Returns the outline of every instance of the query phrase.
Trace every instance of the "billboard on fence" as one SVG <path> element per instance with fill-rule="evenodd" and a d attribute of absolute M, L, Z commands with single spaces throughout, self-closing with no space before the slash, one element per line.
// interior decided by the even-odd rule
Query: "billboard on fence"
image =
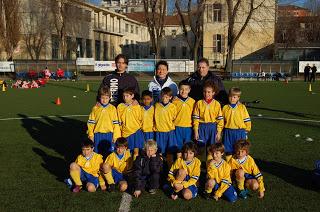
<path fill-rule="evenodd" d="M 16 71 L 14 69 L 14 63 L 13 61 L 7 62 L 8 61 L 2 62 L 1 60 L 0 65 L 0 72 L 12 72 Z"/>
<path fill-rule="evenodd" d="M 299 61 L 299 73 L 304 73 L 304 69 L 308 63 L 310 67 L 312 67 L 314 63 L 317 68 L 317 72 L 315 73 L 320 73 L 320 61 Z M 310 72 L 311 74 L 311 71 Z"/>
<path fill-rule="evenodd" d="M 116 65 L 114 61 L 95 61 L 94 71 L 114 71 L 116 69 Z"/>
<path fill-rule="evenodd" d="M 134 71 L 135 72 L 154 72 L 155 68 L 155 64 L 153 60 L 149 61 L 150 60 L 130 60 L 129 63 L 128 68 L 128 72 Z"/>
<path fill-rule="evenodd" d="M 94 58 L 77 58 L 76 63 L 77 66 L 93 66 L 95 65 L 95 61 Z"/>

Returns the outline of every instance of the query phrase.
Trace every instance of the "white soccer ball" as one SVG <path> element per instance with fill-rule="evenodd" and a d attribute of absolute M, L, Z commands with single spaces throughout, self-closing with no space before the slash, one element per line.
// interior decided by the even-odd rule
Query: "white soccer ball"
<path fill-rule="evenodd" d="M 76 96 L 73 96 L 73 98 L 76 98 Z"/>
<path fill-rule="evenodd" d="M 262 114 L 258 114 L 258 117 L 262 117 Z"/>
<path fill-rule="evenodd" d="M 313 139 L 309 137 L 308 138 L 307 136 L 306 141 L 311 141 L 309 142 L 313 141 Z"/>
<path fill-rule="evenodd" d="M 296 134 L 295 137 L 298 138 L 300 137 L 300 134 Z"/>

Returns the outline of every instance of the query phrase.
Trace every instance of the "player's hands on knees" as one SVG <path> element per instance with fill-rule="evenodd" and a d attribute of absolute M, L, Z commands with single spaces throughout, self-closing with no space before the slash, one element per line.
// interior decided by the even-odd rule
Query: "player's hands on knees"
<path fill-rule="evenodd" d="M 89 139 L 93 142 L 94 142 L 94 136 L 88 136 Z"/>
<path fill-rule="evenodd" d="M 194 131 L 194 138 L 197 142 L 199 139 L 199 135 L 198 131 Z"/>
<path fill-rule="evenodd" d="M 219 197 L 215 195 L 213 197 L 215 201 L 218 201 Z"/>
<path fill-rule="evenodd" d="M 220 143 L 221 141 L 221 133 L 219 132 L 217 132 L 216 137 L 216 142 Z"/>
<path fill-rule="evenodd" d="M 141 195 L 141 190 L 135 190 L 133 195 L 137 198 Z"/>
<path fill-rule="evenodd" d="M 176 190 L 182 190 L 184 188 L 182 184 L 183 183 L 175 183 L 174 186 Z"/>
<path fill-rule="evenodd" d="M 258 195 L 258 198 L 262 199 L 264 196 L 264 191 L 260 191 Z"/>

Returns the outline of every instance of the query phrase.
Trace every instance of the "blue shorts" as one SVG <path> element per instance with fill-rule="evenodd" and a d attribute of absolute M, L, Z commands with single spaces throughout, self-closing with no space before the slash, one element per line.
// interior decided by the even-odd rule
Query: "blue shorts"
<path fill-rule="evenodd" d="M 217 127 L 216 123 L 200 123 L 199 126 L 199 131 L 198 129 L 199 135 L 199 143 L 201 146 L 205 146 L 213 144 L 215 144 L 216 141 Z"/>
<path fill-rule="evenodd" d="M 112 176 L 116 185 L 118 183 L 121 181 L 125 180 L 124 177 L 124 175 L 116 170 L 117 169 L 112 169 Z"/>
<path fill-rule="evenodd" d="M 253 179 L 256 179 L 255 176 L 254 176 L 250 174 L 246 173 L 244 174 L 245 180 Z"/>
<path fill-rule="evenodd" d="M 226 127 L 223 131 L 223 142 L 225 149 L 225 153 L 228 154 L 233 154 L 234 152 L 234 145 L 238 140 L 242 139 L 246 139 L 247 135 L 245 130 L 243 129 L 227 129 Z"/>
<path fill-rule="evenodd" d="M 144 133 L 144 137 L 145 141 L 152 139 L 153 141 L 154 137 L 154 132 L 144 132 L 143 135 Z"/>
<path fill-rule="evenodd" d="M 80 173 L 80 180 L 85 183 L 90 183 L 95 184 L 93 185 L 97 188 L 99 186 L 99 182 L 98 177 L 96 177 L 86 172 L 81 168 Z"/>
<path fill-rule="evenodd" d="M 113 152 L 114 150 L 114 143 L 112 142 L 113 138 L 113 133 L 109 132 L 110 133 L 95 133 L 94 136 L 94 150 L 95 152 L 104 156 L 105 156 Z"/>
<path fill-rule="evenodd" d="M 176 151 L 177 147 L 176 141 L 175 132 L 173 129 L 172 131 L 166 132 L 156 132 L 156 140 L 158 147 L 159 151 L 163 154 L 167 152 L 168 151 L 172 152 L 172 153 Z"/>
<path fill-rule="evenodd" d="M 192 141 L 192 128 L 190 127 L 176 127 L 175 131 L 177 144 L 178 149 L 181 150 L 184 143 L 186 143 Z"/>
<path fill-rule="evenodd" d="M 228 201 L 233 203 L 234 202 L 238 199 L 237 193 L 235 189 L 231 184 L 228 189 L 223 193 L 223 197 Z M 212 190 L 216 191 L 218 190 L 220 186 L 219 184 L 215 184 L 214 189 Z"/>
<path fill-rule="evenodd" d="M 137 148 L 142 149 L 144 146 L 144 136 L 141 130 L 137 130 L 137 131 L 126 138 L 128 142 L 128 147 L 130 150 L 134 150 L 134 148 Z"/>

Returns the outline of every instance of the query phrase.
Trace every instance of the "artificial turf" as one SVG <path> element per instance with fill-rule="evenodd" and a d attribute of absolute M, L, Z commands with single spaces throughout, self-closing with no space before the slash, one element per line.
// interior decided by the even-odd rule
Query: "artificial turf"
<path fill-rule="evenodd" d="M 99 81 L 81 82 L 52 82 L 43 88 L 28 90 L 9 89 L 5 92 L 0 92 L 0 119 L 9 118 L 42 117 L 38 119 L 23 119 L 0 121 L 0 168 L 1 189 L 0 196 L 0 211 L 14 211 L 18 210 L 33 211 L 45 210 L 64 211 L 89 211 L 102 209 L 109 211 L 118 211 L 122 195 L 118 192 L 112 194 L 99 191 L 95 193 L 82 192 L 78 194 L 73 194 L 62 181 L 68 177 L 68 164 L 74 160 L 80 149 L 81 140 L 85 137 L 86 123 L 87 117 L 62 117 L 66 115 L 87 115 L 95 103 L 96 91 L 99 85 Z M 299 210 L 315 211 L 319 210 L 320 191 L 313 185 L 310 178 L 315 161 L 320 159 L 319 151 L 320 147 L 320 123 L 282 120 L 268 120 L 262 118 L 269 117 L 297 119 L 320 120 L 320 83 L 313 84 L 313 92 L 308 92 L 308 85 L 302 82 L 290 82 L 286 84 L 279 82 L 225 82 L 225 87 L 238 86 L 243 90 L 242 100 L 247 101 L 260 100 L 259 104 L 251 104 L 248 109 L 253 119 L 253 127 L 249 137 L 252 142 L 251 154 L 256 160 L 264 176 L 266 188 L 265 198 L 260 201 L 254 193 L 250 198 L 231 204 L 223 200 L 217 202 L 204 200 L 201 196 L 189 201 L 180 200 L 175 201 L 171 200 L 160 191 L 155 195 L 144 194 L 140 199 L 133 199 L 131 206 L 131 211 L 190 211 L 229 210 L 252 211 Z M 53 103 L 57 97 L 61 97 L 62 105 L 58 106 Z M 89 82 L 91 92 L 83 92 Z M 314 138 L 312 142 L 305 141 L 306 137 Z M 146 82 L 141 82 L 141 87 L 146 88 Z M 300 138 L 295 138 L 295 134 L 301 134 Z"/>

